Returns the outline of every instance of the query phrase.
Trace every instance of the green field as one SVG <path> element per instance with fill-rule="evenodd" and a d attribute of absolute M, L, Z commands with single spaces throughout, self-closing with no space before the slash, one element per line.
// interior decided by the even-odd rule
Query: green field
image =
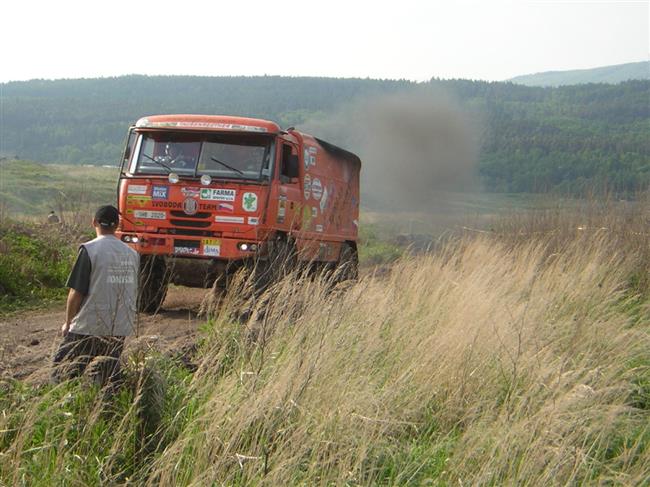
<path fill-rule="evenodd" d="M 73 262 L 77 245 L 91 236 L 90 220 L 95 208 L 103 204 L 115 204 L 117 168 L 50 164 L 46 165 L 23 160 L 5 160 L 0 162 L 0 314 L 38 307 L 62 300 L 67 290 L 64 284 Z M 53 227 L 45 224 L 49 210 L 54 210 L 66 224 Z"/>
<path fill-rule="evenodd" d="M 117 168 L 108 167 L 63 165 L 59 164 L 41 164 L 36 162 L 19 160 L 5 160 L 0 162 L 0 210 L 5 216 L 40 221 L 44 221 L 50 210 L 54 210 L 65 217 L 73 218 L 81 212 L 87 212 L 89 208 L 104 204 L 114 204 L 116 200 Z"/>

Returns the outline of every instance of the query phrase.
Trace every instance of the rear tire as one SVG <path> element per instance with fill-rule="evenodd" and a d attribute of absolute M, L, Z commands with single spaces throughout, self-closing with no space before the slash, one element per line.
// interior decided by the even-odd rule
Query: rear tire
<path fill-rule="evenodd" d="M 169 282 L 166 264 L 162 257 L 152 256 L 142 256 L 140 265 L 138 311 L 146 313 L 154 313 L 158 311 L 162 305 L 166 296 Z"/>

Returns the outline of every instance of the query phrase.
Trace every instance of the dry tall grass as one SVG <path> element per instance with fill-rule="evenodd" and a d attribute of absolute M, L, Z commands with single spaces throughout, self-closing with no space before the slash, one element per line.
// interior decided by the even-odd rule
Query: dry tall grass
<path fill-rule="evenodd" d="M 183 382 L 160 373 L 139 374 L 134 402 L 106 436 L 92 441 L 92 425 L 104 420 L 98 409 L 90 407 L 83 420 L 72 418 L 57 426 L 59 433 L 43 434 L 41 456 L 55 479 L 92 482 L 70 470 L 73 454 L 99 464 L 97 478 L 104 482 L 134 482 L 152 485 L 398 485 L 447 484 L 470 485 L 556 485 L 598 483 L 641 485 L 650 478 L 650 347 L 648 313 L 638 278 L 643 260 L 639 245 L 625 246 L 629 239 L 596 229 L 537 235 L 526 239 L 487 235 L 451 242 L 437 254 L 402 259 L 387 277 L 368 276 L 342 290 L 321 280 L 295 275 L 274 286 L 255 304 L 258 308 L 246 325 L 231 319 L 245 303 L 236 286 L 214 311 L 198 356 L 198 370 Z M 26 465 L 33 457 L 35 419 L 43 413 L 43 398 L 28 407 L 21 421 L 0 418 L 0 429 L 16 431 L 0 458 L 0 479 L 21 483 L 21 479 L 40 481 Z M 110 444 L 105 455 L 92 457 L 93 444 Z M 171 406 L 163 404 L 168 390 L 182 390 Z M 140 357 L 134 370 L 157 370 Z M 151 421 L 165 409 L 170 415 L 167 422 Z M 76 428 L 76 443 L 63 440 L 65 434 Z M 119 465 L 132 466 L 128 480 Z"/>
<path fill-rule="evenodd" d="M 531 483 L 539 485 L 594 481 L 640 484 L 650 472 L 648 452 L 648 410 L 635 406 L 639 391 L 633 380 L 648 363 L 649 346 L 647 322 L 633 324 L 628 308 L 635 299 L 627 286 L 637 260 L 621 253 L 607 236 L 594 234 L 568 242 L 560 251 L 549 253 L 545 239 L 514 246 L 483 238 L 457 243 L 438 255 L 401 261 L 388 279 L 365 278 L 344 293 L 328 294 L 322 281 L 287 280 L 272 291 L 256 342 L 248 342 L 246 333 L 230 324 L 228 306 L 220 308 L 214 320 L 211 344 L 193 381 L 196 390 L 206 401 L 194 421 L 150 468 L 149 483 L 202 485 L 242 483 L 287 484 L 350 484 L 448 482 L 467 484 Z"/>

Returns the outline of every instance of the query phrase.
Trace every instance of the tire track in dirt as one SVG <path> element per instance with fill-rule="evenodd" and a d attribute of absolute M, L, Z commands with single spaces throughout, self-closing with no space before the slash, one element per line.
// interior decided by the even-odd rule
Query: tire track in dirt
<path fill-rule="evenodd" d="M 65 305 L 63 302 L 59 307 L 48 310 L 31 311 L 0 319 L 0 380 L 15 379 L 37 384 L 45 382 L 49 379 L 51 359 L 61 339 L 58 333 L 65 318 Z M 178 350 L 195 342 L 198 327 L 204 320 L 196 316 L 202 300 L 209 290 L 180 287 L 171 287 L 162 309 L 154 315 L 139 314 L 139 329 L 137 335 L 127 339 L 126 353 L 138 347 L 152 347 L 161 351 Z"/>

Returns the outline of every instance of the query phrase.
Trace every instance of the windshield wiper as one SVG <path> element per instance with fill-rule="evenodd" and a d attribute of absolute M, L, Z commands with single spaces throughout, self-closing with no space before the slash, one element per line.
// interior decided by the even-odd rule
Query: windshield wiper
<path fill-rule="evenodd" d="M 233 171 L 234 171 L 242 175 L 245 175 L 244 172 L 221 161 L 212 156 L 210 156 L 210 159 Z"/>
<path fill-rule="evenodd" d="M 161 162 L 151 157 L 146 154 L 142 153 L 141 155 L 155 163 L 159 165 L 168 170 L 169 173 L 173 172 L 173 169 Z"/>

